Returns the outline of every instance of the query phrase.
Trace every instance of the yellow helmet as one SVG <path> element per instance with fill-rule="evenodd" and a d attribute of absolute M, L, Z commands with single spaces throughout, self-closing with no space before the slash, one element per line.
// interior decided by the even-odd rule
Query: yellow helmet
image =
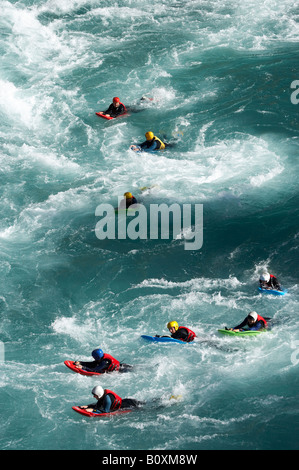
<path fill-rule="evenodd" d="M 169 329 L 173 327 L 174 327 L 177 332 L 179 326 L 177 322 L 176 321 L 172 321 L 167 324 L 167 328 Z"/>
<path fill-rule="evenodd" d="M 150 141 L 151 140 L 155 137 L 154 136 L 153 132 L 146 132 L 145 134 L 146 140 Z"/>
<path fill-rule="evenodd" d="M 124 196 L 126 199 L 131 199 L 133 197 L 132 193 L 128 192 L 126 192 L 125 191 Z"/>

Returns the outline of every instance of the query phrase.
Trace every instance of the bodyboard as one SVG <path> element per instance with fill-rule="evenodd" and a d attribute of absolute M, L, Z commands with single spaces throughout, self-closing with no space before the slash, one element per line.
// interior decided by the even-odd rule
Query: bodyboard
<path fill-rule="evenodd" d="M 78 373 L 82 375 L 88 376 L 99 375 L 97 376 L 102 375 L 102 373 L 92 372 L 81 369 L 76 366 L 73 361 L 66 360 L 65 362 L 64 360 L 64 364 L 70 369 L 74 372 Z"/>
<path fill-rule="evenodd" d="M 83 416 L 100 418 L 105 417 L 132 412 L 134 410 L 130 409 L 118 410 L 106 413 L 104 413 L 90 412 L 85 409 L 80 408 L 80 406 L 73 406 L 72 409 Z"/>

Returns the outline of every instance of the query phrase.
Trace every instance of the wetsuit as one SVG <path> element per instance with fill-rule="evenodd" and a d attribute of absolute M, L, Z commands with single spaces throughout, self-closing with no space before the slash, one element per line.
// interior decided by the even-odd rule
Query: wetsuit
<path fill-rule="evenodd" d="M 119 366 L 114 368 L 110 366 L 112 366 L 112 361 L 109 359 L 103 358 L 99 361 L 87 362 L 81 362 L 80 360 L 80 363 L 84 369 L 85 370 L 91 372 L 102 373 L 111 372 L 114 370 L 118 370 L 118 372 L 126 372 L 132 369 L 132 366 L 129 365 L 124 363 L 119 363 Z"/>
<path fill-rule="evenodd" d="M 137 200 L 133 195 L 132 199 L 130 199 L 122 200 L 120 203 L 120 208 L 124 208 L 124 203 L 126 203 L 126 209 L 130 207 L 130 206 L 134 204 L 138 204 L 138 201 Z"/>
<path fill-rule="evenodd" d="M 245 328 L 254 331 L 265 328 L 267 327 L 267 323 L 262 317 L 258 316 L 258 320 L 252 325 L 254 326 L 249 326 L 248 321 L 248 317 L 245 318 L 241 324 L 234 327 L 233 329 L 242 329 L 247 326 L 249 328 Z"/>
<path fill-rule="evenodd" d="M 115 411 L 118 409 L 124 409 L 135 408 L 146 403 L 133 399 L 129 398 L 121 399 L 120 397 L 110 390 L 105 390 L 104 396 L 100 398 L 97 403 L 88 405 L 89 408 L 93 408 L 95 411 L 107 413 L 110 412 Z"/>
<path fill-rule="evenodd" d="M 114 106 L 114 105 L 112 102 L 111 104 L 107 110 L 102 113 L 104 114 L 108 114 L 112 117 L 114 118 L 120 115 L 125 113 L 126 112 L 126 108 L 125 107 L 121 102 L 118 107 Z"/>
<path fill-rule="evenodd" d="M 157 150 L 163 150 L 168 145 L 166 144 L 156 137 L 153 138 L 153 139 L 149 141 L 147 140 L 138 146 L 144 151 L 147 152 L 149 152 Z"/>
<path fill-rule="evenodd" d="M 193 341 L 196 336 L 194 332 L 191 330 L 185 327 L 181 327 L 181 325 L 176 332 L 172 334 L 171 335 L 172 338 L 181 340 L 185 342 L 189 342 Z"/>
<path fill-rule="evenodd" d="M 278 280 L 275 276 L 271 275 L 270 274 L 270 278 L 269 282 L 263 281 L 261 280 L 259 281 L 261 289 L 262 288 L 268 288 L 277 290 L 281 290 L 281 286 Z"/>

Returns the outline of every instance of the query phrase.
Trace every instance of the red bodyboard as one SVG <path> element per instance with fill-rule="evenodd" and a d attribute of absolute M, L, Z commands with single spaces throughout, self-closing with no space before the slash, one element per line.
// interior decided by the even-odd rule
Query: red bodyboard
<path fill-rule="evenodd" d="M 107 120 L 110 120 L 115 119 L 113 117 L 100 114 L 101 113 L 96 112 L 95 114 L 100 117 Z"/>
<path fill-rule="evenodd" d="M 110 116 L 103 115 L 97 112 L 95 114 L 100 117 L 104 119 L 109 120 L 117 119 L 117 118 L 125 116 L 128 113 L 126 112 L 119 115 L 115 118 Z"/>
<path fill-rule="evenodd" d="M 82 375 L 90 376 L 97 375 L 103 375 L 102 373 L 98 373 L 94 372 L 86 371 L 77 367 L 74 363 L 74 361 L 69 361 L 67 360 L 63 362 L 67 367 L 73 371 Z"/>
<path fill-rule="evenodd" d="M 134 410 L 129 409 L 125 410 L 118 410 L 113 412 L 103 413 L 99 413 L 89 412 L 85 410 L 87 409 L 83 409 L 78 406 L 73 406 L 72 409 L 78 413 L 85 416 L 90 417 L 100 417 L 98 418 L 105 417 L 119 414 L 128 413 Z"/>

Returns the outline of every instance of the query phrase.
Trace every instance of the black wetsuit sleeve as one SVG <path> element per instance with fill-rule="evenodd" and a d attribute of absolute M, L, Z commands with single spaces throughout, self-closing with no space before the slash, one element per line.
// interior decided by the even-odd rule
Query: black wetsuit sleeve
<path fill-rule="evenodd" d="M 92 403 L 94 404 L 88 404 L 87 407 L 89 408 L 96 409 L 97 403 Z"/>
<path fill-rule="evenodd" d="M 109 395 L 105 395 L 105 396 L 99 399 L 97 403 L 93 405 L 93 409 L 99 412 L 104 412 L 106 413 L 110 411 L 111 406 L 112 402 L 110 397 Z"/>
<path fill-rule="evenodd" d="M 86 371 L 95 372 L 99 373 L 104 371 L 105 370 L 109 367 L 110 361 L 108 360 L 103 360 L 100 362 L 95 361 L 91 363 L 85 363 L 81 362 L 81 364 L 84 368 Z"/>
<path fill-rule="evenodd" d="M 96 368 L 94 370 L 97 372 L 103 372 L 108 369 L 109 365 L 110 365 L 111 361 L 107 360 L 102 360 L 101 362 L 97 364 Z"/>
<path fill-rule="evenodd" d="M 139 144 L 139 147 L 142 148 L 147 148 L 148 146 L 148 142 L 146 141 L 142 142 L 144 143 Z"/>
<path fill-rule="evenodd" d="M 247 316 L 242 323 L 232 328 L 235 329 L 240 329 L 244 327 L 245 326 L 247 326 L 248 322 Z"/>
<path fill-rule="evenodd" d="M 113 104 L 110 104 L 110 105 L 107 110 L 102 113 L 105 114 L 110 114 L 110 116 L 112 112 L 113 114 L 113 108 L 114 108 Z"/>
<path fill-rule="evenodd" d="M 97 364 L 97 362 L 96 361 L 90 362 L 84 362 L 80 361 L 80 363 L 86 370 L 89 369 L 92 371 L 93 371 Z"/>

